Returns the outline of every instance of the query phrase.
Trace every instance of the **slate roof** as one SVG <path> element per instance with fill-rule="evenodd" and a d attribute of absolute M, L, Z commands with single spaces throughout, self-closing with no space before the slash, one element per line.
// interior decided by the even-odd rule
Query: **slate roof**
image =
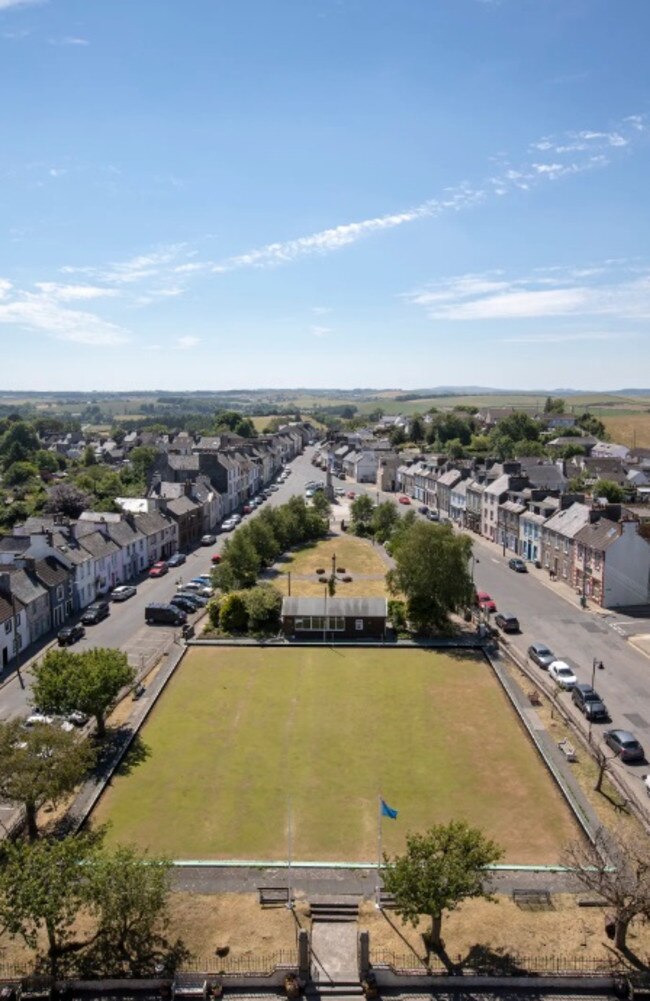
<path fill-rule="evenodd" d="M 115 524 L 110 524 L 106 526 L 107 533 L 113 542 L 120 547 L 125 547 L 143 539 L 142 533 L 133 528 L 126 520 Z"/>
<path fill-rule="evenodd" d="M 136 524 L 139 530 L 146 536 L 156 534 L 170 527 L 170 521 L 158 512 L 143 512 L 135 515 Z"/>
<path fill-rule="evenodd" d="M 29 537 L 11 536 L 7 536 L 5 537 L 0 537 L 0 552 L 18 555 L 25 552 L 31 545 Z"/>
<path fill-rule="evenodd" d="M 602 551 L 606 549 L 620 537 L 621 529 L 617 523 L 613 522 L 605 518 L 603 518 L 596 522 L 585 526 L 575 535 L 575 541 L 590 548 Z"/>
<path fill-rule="evenodd" d="M 0 624 L 12 618 L 14 613 L 12 605 L 7 599 L 0 595 Z"/>
<path fill-rule="evenodd" d="M 364 617 L 387 617 L 387 599 L 383 597 L 332 598 L 327 597 L 327 616 Z M 283 598 L 282 605 L 282 616 L 325 615 L 325 602 L 323 597 L 305 597 L 297 596 Z"/>
<path fill-rule="evenodd" d="M 36 580 L 27 573 L 24 569 L 18 568 L 10 570 L 10 589 L 12 594 L 26 606 L 37 600 L 47 593 L 44 587 Z"/>
<path fill-rule="evenodd" d="M 103 558 L 114 554 L 119 551 L 119 548 L 112 540 L 105 538 L 101 532 L 97 531 L 85 536 L 80 540 L 83 547 L 96 559 Z"/>
<path fill-rule="evenodd" d="M 168 502 L 167 507 L 167 511 L 173 515 L 171 516 L 182 516 L 200 510 L 200 505 L 196 503 L 187 496 L 183 496 Z"/>
<path fill-rule="evenodd" d="M 523 457 L 520 461 L 522 473 L 527 475 L 532 486 L 539 489 L 564 490 L 568 482 L 567 478 L 559 467 L 553 463 L 544 463 L 536 459 Z"/>
<path fill-rule="evenodd" d="M 555 532 L 566 538 L 573 539 L 589 520 L 589 509 L 586 505 L 576 502 L 567 509 L 561 510 L 547 520 L 545 527 L 550 531 Z"/>
<path fill-rule="evenodd" d="M 54 556 L 48 556 L 41 560 L 35 560 L 35 572 L 38 578 L 46 587 L 51 588 L 66 583 L 70 576 L 70 571 L 60 562 Z"/>
<path fill-rule="evenodd" d="M 180 454 L 168 453 L 166 457 L 169 467 L 174 470 L 179 471 L 185 471 L 198 472 L 199 468 L 199 458 L 198 454 Z"/>

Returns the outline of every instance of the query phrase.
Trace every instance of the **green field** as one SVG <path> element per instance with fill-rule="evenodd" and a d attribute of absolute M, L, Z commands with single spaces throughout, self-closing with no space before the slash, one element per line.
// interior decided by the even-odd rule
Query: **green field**
<path fill-rule="evenodd" d="M 575 823 L 486 663 L 482 659 L 420 650 L 211 648 L 190 650 L 142 732 L 143 752 L 110 786 L 95 811 L 93 822 L 110 821 L 110 841 L 135 843 L 177 858 L 231 858 L 282 859 L 286 854 L 288 805 L 291 800 L 294 859 L 372 861 L 377 855 L 377 793 L 399 811 L 398 821 L 384 821 L 384 844 L 389 851 L 402 849 L 406 831 L 424 829 L 429 823 L 463 817 L 486 830 L 504 846 L 509 862 L 557 862 L 562 845 L 576 836 Z"/>

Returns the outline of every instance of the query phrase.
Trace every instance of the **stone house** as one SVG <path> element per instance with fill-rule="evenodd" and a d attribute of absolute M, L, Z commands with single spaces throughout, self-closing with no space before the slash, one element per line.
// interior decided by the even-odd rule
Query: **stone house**
<path fill-rule="evenodd" d="M 615 522 L 606 517 L 583 526 L 574 537 L 574 584 L 581 593 L 604 608 L 645 605 L 650 602 L 650 543 L 639 531 L 640 527 L 638 522 L 631 520 Z"/>

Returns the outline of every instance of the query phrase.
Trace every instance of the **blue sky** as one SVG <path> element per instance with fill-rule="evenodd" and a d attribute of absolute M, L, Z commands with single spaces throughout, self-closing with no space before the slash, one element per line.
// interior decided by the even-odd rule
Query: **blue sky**
<path fill-rule="evenodd" d="M 266 386 L 415 387 L 474 384 L 526 388 L 565 386 L 603 389 L 650 384 L 650 275 L 648 178 L 650 174 L 650 73 L 647 62 L 650 4 L 645 0 L 0 0 L 0 389 L 213 389 Z"/>

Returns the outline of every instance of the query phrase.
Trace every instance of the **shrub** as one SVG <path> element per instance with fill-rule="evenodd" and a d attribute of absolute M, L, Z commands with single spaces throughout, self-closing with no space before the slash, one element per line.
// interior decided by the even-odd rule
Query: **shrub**
<path fill-rule="evenodd" d="M 391 620 L 393 627 L 396 631 L 403 631 L 406 627 L 406 609 L 405 602 L 394 599 L 388 601 L 388 618 Z"/>
<path fill-rule="evenodd" d="M 228 594 L 223 597 L 220 602 L 219 615 L 221 627 L 227 632 L 245 632 L 248 626 L 248 612 L 246 602 L 244 596 L 239 592 L 235 591 Z"/>
<path fill-rule="evenodd" d="M 207 611 L 211 627 L 215 629 L 219 627 L 220 613 L 220 599 L 214 598 L 209 601 L 207 607 Z"/>
<path fill-rule="evenodd" d="M 248 616 L 248 627 L 250 631 L 270 633 L 279 630 L 282 599 L 281 593 L 272 584 L 261 584 L 244 593 L 244 599 Z"/>

